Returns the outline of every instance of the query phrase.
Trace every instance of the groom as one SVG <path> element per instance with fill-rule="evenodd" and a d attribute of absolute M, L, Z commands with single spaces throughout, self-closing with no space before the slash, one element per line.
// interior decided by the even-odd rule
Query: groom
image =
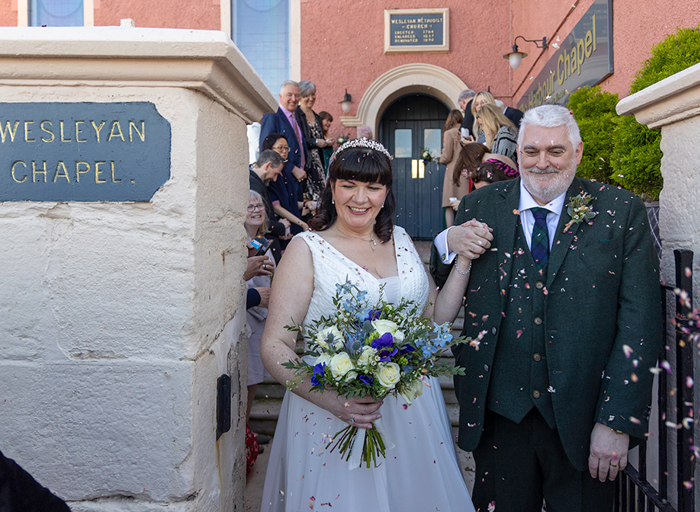
<path fill-rule="evenodd" d="M 485 335 L 478 348 L 460 344 L 455 351 L 456 364 L 465 368 L 467 374 L 454 378 L 460 408 L 459 447 L 475 454 L 477 476 L 472 499 L 478 511 L 541 512 L 543 497 L 549 512 L 611 512 L 614 499 L 614 480 L 627 463 L 627 450 L 644 439 L 647 429 L 653 376 L 649 370 L 655 363 L 661 346 L 659 266 L 642 200 L 628 191 L 574 177 L 584 149 L 576 121 L 568 109 L 552 104 L 528 110 L 522 121 L 517 147 L 521 179 L 496 183 L 467 195 L 460 204 L 455 226 L 435 237 L 430 268 L 439 286 L 447 279 L 455 253 L 474 259 L 467 291 L 463 335 L 475 337 L 482 331 Z M 479 240 L 469 236 L 470 227 L 459 224 L 475 218 L 493 228 L 491 247 L 476 246 Z"/>

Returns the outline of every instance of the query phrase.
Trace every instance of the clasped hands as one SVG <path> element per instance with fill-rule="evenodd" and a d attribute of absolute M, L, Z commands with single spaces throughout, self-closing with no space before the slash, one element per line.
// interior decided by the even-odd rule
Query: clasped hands
<path fill-rule="evenodd" d="M 449 251 L 457 254 L 471 261 L 476 259 L 487 251 L 491 246 L 491 241 L 493 240 L 492 229 L 486 224 L 473 219 L 467 222 L 457 226 L 452 227 L 447 234 L 447 243 Z"/>

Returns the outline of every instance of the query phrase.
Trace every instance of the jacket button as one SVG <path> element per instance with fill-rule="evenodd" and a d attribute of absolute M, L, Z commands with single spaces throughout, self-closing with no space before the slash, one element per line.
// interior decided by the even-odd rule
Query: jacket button
<path fill-rule="evenodd" d="M 542 358 L 540 354 L 539 353 L 535 353 L 533 356 L 534 361 L 538 362 L 541 361 Z"/>
<path fill-rule="evenodd" d="M 536 281 L 535 287 L 539 290 L 540 290 L 544 288 L 544 283 L 540 281 L 538 281 L 537 283 Z"/>
<path fill-rule="evenodd" d="M 532 393 L 532 396 L 537 399 L 538 398 L 541 396 L 540 391 L 536 390 L 535 389 Z"/>
<path fill-rule="evenodd" d="M 542 319 L 539 317 L 535 317 L 534 320 L 535 325 L 541 325 L 542 323 Z"/>

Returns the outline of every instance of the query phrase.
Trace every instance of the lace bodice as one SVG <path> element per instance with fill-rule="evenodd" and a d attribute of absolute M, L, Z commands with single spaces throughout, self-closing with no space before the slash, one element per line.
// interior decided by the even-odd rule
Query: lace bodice
<path fill-rule="evenodd" d="M 380 287 L 381 281 L 352 261 L 337 250 L 318 234 L 311 232 L 305 232 L 296 236 L 303 238 L 311 250 L 314 270 L 314 290 L 304 324 L 309 323 L 336 310 L 332 300 L 336 292 L 336 284 L 343 284 L 347 277 L 359 288 L 368 292 L 367 298 L 371 303 L 379 300 Z M 400 297 L 416 301 L 423 308 L 426 303 L 429 291 L 429 283 L 424 266 L 410 238 L 403 228 L 395 226 L 393 235 L 400 288 Z"/>

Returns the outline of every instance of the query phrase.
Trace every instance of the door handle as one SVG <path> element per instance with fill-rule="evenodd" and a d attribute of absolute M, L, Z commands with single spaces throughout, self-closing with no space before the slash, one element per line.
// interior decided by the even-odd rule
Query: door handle
<path fill-rule="evenodd" d="M 411 164 L 411 175 L 412 179 L 424 179 L 425 175 L 425 164 L 423 159 L 412 159 Z"/>

